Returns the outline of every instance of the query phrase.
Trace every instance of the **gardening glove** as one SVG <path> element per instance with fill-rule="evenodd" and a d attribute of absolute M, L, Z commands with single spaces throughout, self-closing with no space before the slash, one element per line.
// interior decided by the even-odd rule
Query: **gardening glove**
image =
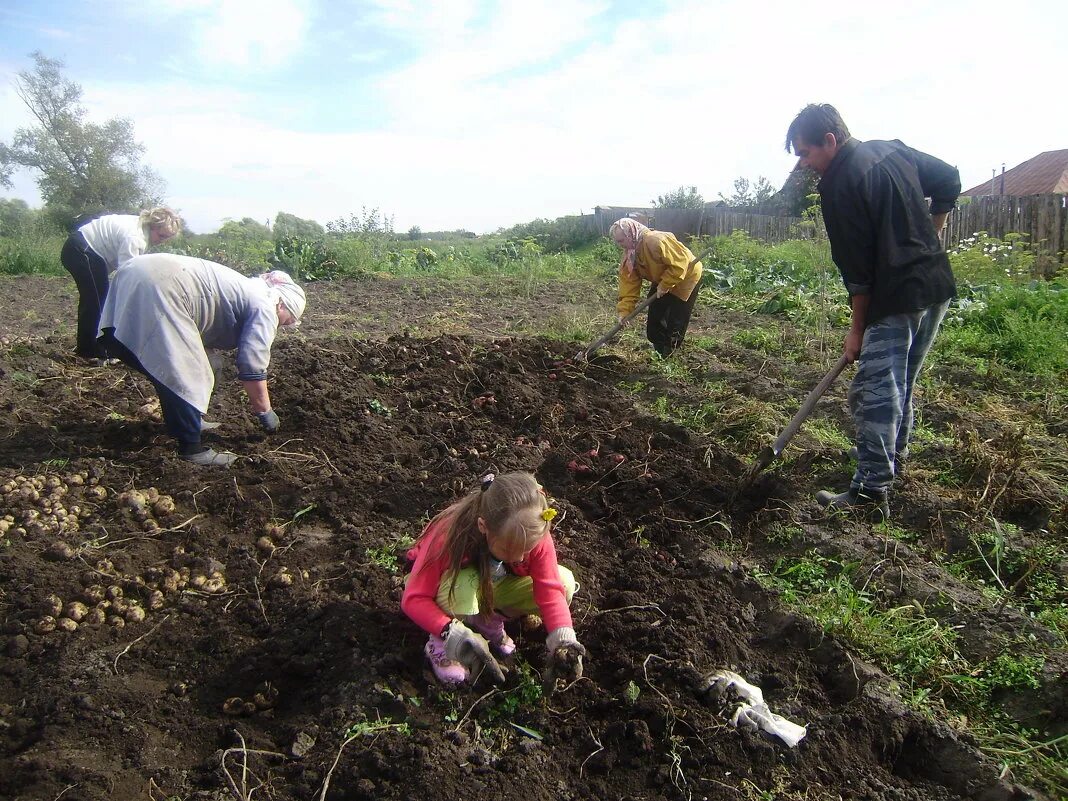
<path fill-rule="evenodd" d="M 491 681 L 496 684 L 502 684 L 505 679 L 502 669 L 490 652 L 487 640 L 456 619 L 452 621 L 445 639 L 445 649 L 447 658 L 460 663 L 468 670 L 474 681 L 483 671 L 487 672 Z"/>
<path fill-rule="evenodd" d="M 543 691 L 545 695 L 550 695 L 555 691 L 557 680 L 562 679 L 570 684 L 582 677 L 583 667 L 583 657 L 587 650 L 578 642 L 573 627 L 560 627 L 551 632 L 547 638 L 546 643 L 548 654 L 548 661 L 543 682 Z"/>
<path fill-rule="evenodd" d="M 263 429 L 269 433 L 273 433 L 277 432 L 280 426 L 280 421 L 278 415 L 272 410 L 256 414 Z"/>

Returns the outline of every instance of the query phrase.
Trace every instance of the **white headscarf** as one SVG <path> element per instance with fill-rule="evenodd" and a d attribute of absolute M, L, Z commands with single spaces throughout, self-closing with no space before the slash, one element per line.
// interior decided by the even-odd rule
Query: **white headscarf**
<path fill-rule="evenodd" d="M 304 290 L 294 282 L 288 274 L 280 270 L 275 270 L 259 275 L 259 278 L 266 282 L 294 318 L 294 327 L 298 325 L 306 307 L 306 296 Z"/>

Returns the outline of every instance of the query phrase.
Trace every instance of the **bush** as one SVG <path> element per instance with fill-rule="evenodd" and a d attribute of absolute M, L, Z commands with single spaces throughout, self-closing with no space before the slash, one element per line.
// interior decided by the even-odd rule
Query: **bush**
<path fill-rule="evenodd" d="M 41 221 L 41 224 L 30 224 L 20 227 L 14 236 L 0 236 L 0 274 L 13 275 L 62 275 L 67 274 L 60 261 L 60 254 L 67 235 Z"/>
<path fill-rule="evenodd" d="M 545 253 L 557 253 L 574 251 L 597 241 L 600 237 L 600 233 L 586 224 L 581 216 L 565 216 L 554 220 L 539 219 L 504 230 L 500 232 L 507 239 L 520 241 L 534 239 Z"/>
<path fill-rule="evenodd" d="M 946 347 L 956 347 L 972 355 L 1001 360 L 1021 370 L 1040 375 L 1056 375 L 1068 371 L 1068 285 L 1060 282 L 1048 283 L 1035 283 L 1025 286 L 992 287 L 973 292 L 958 303 L 950 316 L 943 336 Z"/>

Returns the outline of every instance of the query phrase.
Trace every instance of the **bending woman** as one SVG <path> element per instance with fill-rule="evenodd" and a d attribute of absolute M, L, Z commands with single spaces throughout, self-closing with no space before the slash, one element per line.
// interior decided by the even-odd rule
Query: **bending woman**
<path fill-rule="evenodd" d="M 68 237 L 61 251 L 61 262 L 75 280 L 79 293 L 77 336 L 75 354 L 84 358 L 97 358 L 96 341 L 100 316 L 108 291 L 110 275 L 131 258 L 142 253 L 147 249 L 176 235 L 181 230 L 181 223 L 176 213 L 167 207 L 158 207 L 137 215 L 105 215 L 92 220 L 79 227 Z"/>
<path fill-rule="evenodd" d="M 620 319 L 634 311 L 644 279 L 652 283 L 648 293 L 657 297 L 648 307 L 647 338 L 661 356 L 667 357 L 682 344 L 699 291 L 702 269 L 701 262 L 691 265 L 695 256 L 670 233 L 653 230 L 631 218 L 621 218 L 610 227 L 610 236 L 624 250 L 619 269 L 619 287 L 617 313 Z"/>
<path fill-rule="evenodd" d="M 206 351 L 237 349 L 238 377 L 249 397 L 250 405 L 265 431 L 272 433 L 279 429 L 279 416 L 272 410 L 267 384 L 270 349 L 279 327 L 296 327 L 307 305 L 304 291 L 284 272 L 274 271 L 250 278 L 220 264 L 190 257 L 161 253 L 133 257 L 117 272 L 102 312 L 99 341 L 107 357 L 117 358 L 146 375 L 156 389 L 168 433 L 177 440 L 179 456 L 198 465 L 229 466 L 238 456 L 229 452 L 217 452 L 201 444 L 201 424 L 214 384 L 214 373 Z"/>

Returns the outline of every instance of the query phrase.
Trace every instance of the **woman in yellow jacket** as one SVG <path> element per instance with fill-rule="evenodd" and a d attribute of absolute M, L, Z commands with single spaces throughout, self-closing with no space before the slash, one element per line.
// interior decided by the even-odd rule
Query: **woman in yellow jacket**
<path fill-rule="evenodd" d="M 653 230 L 631 218 L 622 218 L 610 227 L 610 236 L 624 250 L 619 269 L 619 297 L 617 312 L 620 320 L 634 310 L 640 294 L 643 280 L 649 280 L 652 284 L 648 294 L 657 297 L 648 307 L 647 337 L 660 356 L 667 357 L 682 344 L 699 290 L 702 268 L 701 262 L 694 263 L 694 254 L 670 233 Z"/>

